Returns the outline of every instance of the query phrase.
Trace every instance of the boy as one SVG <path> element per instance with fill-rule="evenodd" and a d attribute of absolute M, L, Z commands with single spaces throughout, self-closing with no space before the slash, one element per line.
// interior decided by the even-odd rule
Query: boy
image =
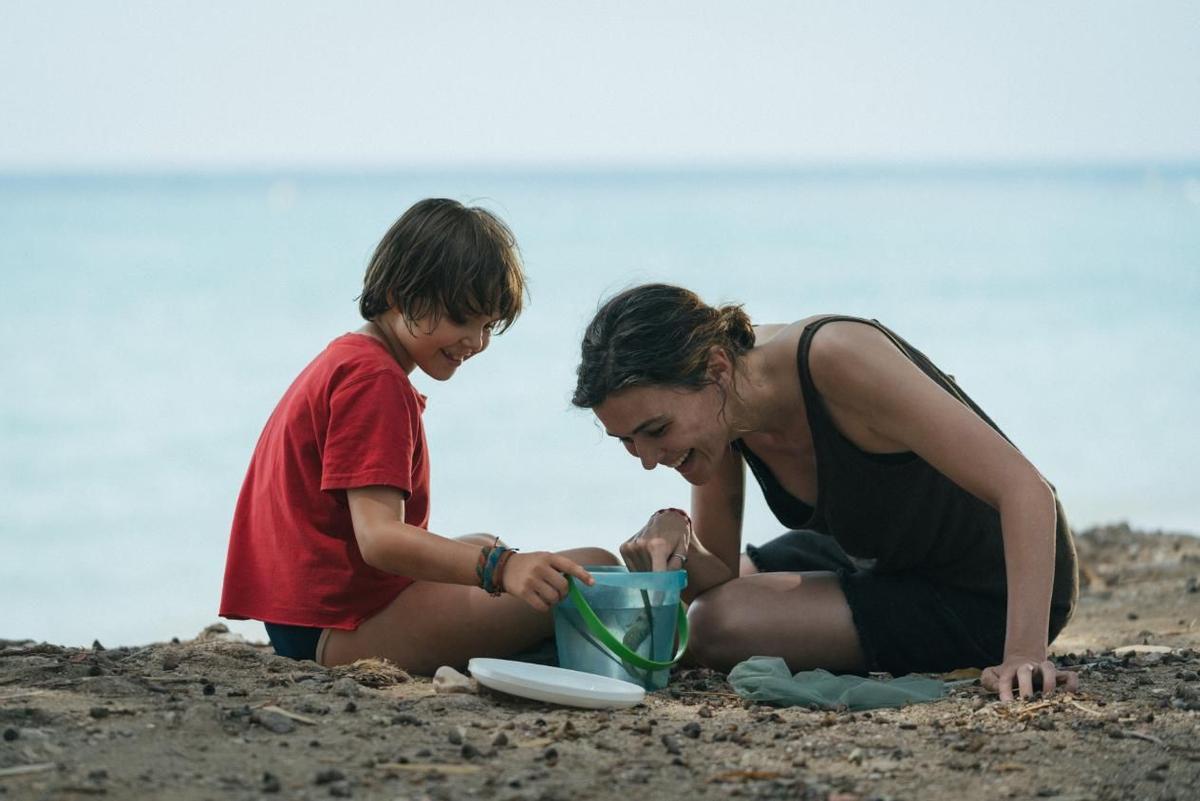
<path fill-rule="evenodd" d="M 429 532 L 429 459 L 421 416 L 426 400 L 408 380 L 414 367 L 440 382 L 448 379 L 518 317 L 526 286 L 515 241 L 505 224 L 486 211 L 439 198 L 414 204 L 386 233 L 367 268 L 359 306 L 365 325 L 332 341 L 295 380 L 271 415 L 257 444 L 236 506 L 219 614 L 229 618 L 262 620 L 277 654 L 333 666 L 368 657 L 384 657 L 413 672 L 430 673 L 443 664 L 462 666 L 471 656 L 506 656 L 529 647 L 553 633 L 549 609 L 566 595 L 566 572 L 589 584 L 592 577 L 577 563 L 614 564 L 616 558 L 598 548 L 552 553 L 517 553 L 495 538 L 478 535 L 452 540 Z"/>

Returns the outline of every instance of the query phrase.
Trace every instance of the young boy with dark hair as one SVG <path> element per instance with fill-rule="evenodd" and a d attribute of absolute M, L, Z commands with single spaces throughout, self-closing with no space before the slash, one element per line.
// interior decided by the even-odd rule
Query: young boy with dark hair
<path fill-rule="evenodd" d="M 601 549 L 580 549 L 559 553 L 517 553 L 492 536 L 474 535 L 452 540 L 429 531 L 429 457 L 422 421 L 425 399 L 408 380 L 414 367 L 441 382 L 449 379 L 467 360 L 481 353 L 521 312 L 526 287 L 515 241 L 507 226 L 490 212 L 442 199 L 416 203 L 386 232 L 367 269 L 359 305 L 365 325 L 332 341 L 298 376 L 272 413 L 258 441 L 235 509 L 220 609 L 222 617 L 262 620 L 277 654 L 333 666 L 368 657 L 384 657 L 413 672 L 430 673 L 443 664 L 462 666 L 472 656 L 507 656 L 525 649 L 553 634 L 549 609 L 566 595 L 565 573 L 591 584 L 591 577 L 578 563 L 615 564 L 617 559 Z"/>

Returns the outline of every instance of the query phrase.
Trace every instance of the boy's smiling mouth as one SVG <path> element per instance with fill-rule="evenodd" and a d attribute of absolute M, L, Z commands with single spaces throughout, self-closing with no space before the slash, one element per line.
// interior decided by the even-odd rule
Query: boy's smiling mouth
<path fill-rule="evenodd" d="M 469 354 L 465 354 L 461 356 L 456 356 L 445 349 L 441 349 L 441 353 L 449 360 L 459 365 L 463 364 L 469 358 Z"/>

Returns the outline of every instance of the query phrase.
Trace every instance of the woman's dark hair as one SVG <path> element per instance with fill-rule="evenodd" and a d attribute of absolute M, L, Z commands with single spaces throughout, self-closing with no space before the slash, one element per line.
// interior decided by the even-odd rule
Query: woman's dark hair
<path fill-rule="evenodd" d="M 427 319 L 433 324 L 446 315 L 457 323 L 473 316 L 496 316 L 499 321 L 496 334 L 507 328 L 520 315 L 526 290 L 525 280 L 515 239 L 509 228 L 491 212 L 447 199 L 426 199 L 415 204 L 400 217 L 382 238 L 365 272 L 362 293 L 358 299 L 360 314 L 369 321 L 395 306 L 409 323 Z"/>
<path fill-rule="evenodd" d="M 667 386 L 699 388 L 711 383 L 707 370 L 710 351 L 715 347 L 724 349 L 734 361 L 753 347 L 755 338 L 750 320 L 740 305 L 708 306 L 695 293 L 683 288 L 665 284 L 646 284 L 628 289 L 611 298 L 601 306 L 585 331 L 572 404 L 582 408 L 595 408 L 614 392 L 633 386 Z"/>

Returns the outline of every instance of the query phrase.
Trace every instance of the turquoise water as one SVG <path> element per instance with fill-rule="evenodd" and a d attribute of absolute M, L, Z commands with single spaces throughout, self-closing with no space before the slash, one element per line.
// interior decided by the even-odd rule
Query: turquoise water
<path fill-rule="evenodd" d="M 843 312 L 879 318 L 909 339 L 958 379 L 1056 485 L 1076 525 L 1125 519 L 1138 526 L 1200 530 L 1195 398 L 1200 396 L 1200 166 L 1157 169 L 1060 168 L 593 174 L 454 173 L 442 175 L 0 176 L 0 376 L 0 637 L 133 644 L 194 633 L 215 617 L 229 521 L 245 465 L 262 424 L 292 377 L 329 339 L 358 325 L 354 300 L 366 260 L 382 232 L 412 201 L 434 194 L 481 202 L 502 214 L 519 236 L 531 282 L 532 304 L 514 328 L 446 385 L 417 378 L 430 399 L 426 417 L 433 459 L 432 528 L 447 535 L 491 530 L 526 550 L 596 544 L 615 550 L 658 507 L 687 504 L 687 485 L 665 469 L 647 473 L 584 414 L 569 407 L 580 331 L 601 297 L 636 281 L 665 280 L 689 285 L 710 300 L 741 300 L 757 321 L 788 321 L 816 313 Z M 752 492 L 745 539 L 762 542 L 780 529 Z"/>

